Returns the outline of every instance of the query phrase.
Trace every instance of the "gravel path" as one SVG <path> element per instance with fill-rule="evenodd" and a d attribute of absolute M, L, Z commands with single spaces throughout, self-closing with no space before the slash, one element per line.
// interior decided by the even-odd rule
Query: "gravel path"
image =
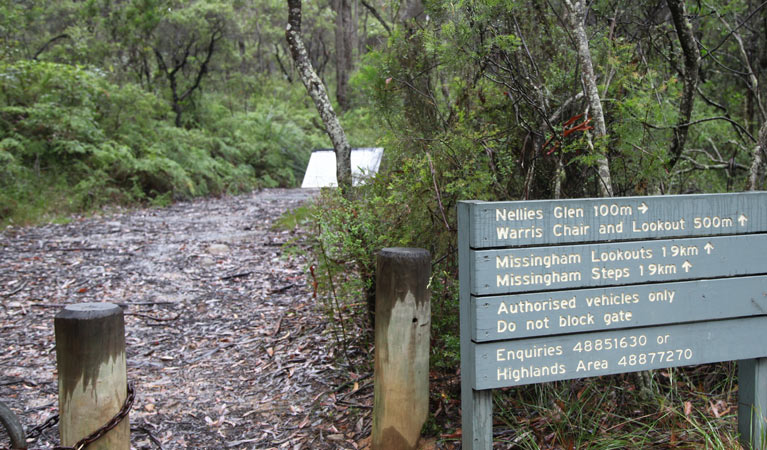
<path fill-rule="evenodd" d="M 312 194 L 299 190 L 267 190 L 245 195 L 180 203 L 167 208 L 127 211 L 73 221 L 65 225 L 5 229 L 0 238 L 0 399 L 20 415 L 26 427 L 40 423 L 58 411 L 53 318 L 64 304 L 105 300 L 125 307 L 129 379 L 137 384 L 137 402 L 130 416 L 133 448 L 199 448 L 288 449 L 362 448 L 370 430 L 371 380 L 368 374 L 356 373 L 341 365 L 330 344 L 332 337 L 312 295 L 311 278 L 307 279 L 306 263 L 301 257 L 287 255 L 282 244 L 302 241 L 299 231 L 275 231 L 271 225 L 284 212 L 305 202 Z M 49 447 L 59 442 L 56 428 L 47 430 L 32 447 Z M 0 447 L 7 445 L 4 434 L 0 433 Z"/>

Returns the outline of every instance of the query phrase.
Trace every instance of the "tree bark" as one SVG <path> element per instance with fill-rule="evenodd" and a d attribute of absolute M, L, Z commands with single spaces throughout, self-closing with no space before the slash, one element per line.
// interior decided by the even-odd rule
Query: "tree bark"
<path fill-rule="evenodd" d="M 756 190 L 759 183 L 759 173 L 763 160 L 764 152 L 767 151 L 767 122 L 764 122 L 759 131 L 757 142 L 753 150 L 752 163 L 749 172 L 749 176 L 747 190 L 752 191 Z"/>
<path fill-rule="evenodd" d="M 327 133 L 333 145 L 336 156 L 336 170 L 338 185 L 345 193 L 350 192 L 352 184 L 350 155 L 351 149 L 344 131 L 341 126 L 330 102 L 325 88 L 321 80 L 316 73 L 310 61 L 303 41 L 300 34 L 301 30 L 301 0 L 288 0 L 289 15 L 286 30 L 286 37 L 291 54 L 301 79 L 313 101 L 323 121 Z"/>
<path fill-rule="evenodd" d="M 684 58 L 684 67 L 682 75 L 683 85 L 682 98 L 680 102 L 677 123 L 674 129 L 670 150 L 671 158 L 668 165 L 669 170 L 674 167 L 682 155 L 687 137 L 694 104 L 694 99 L 699 79 L 698 75 L 700 60 L 700 53 L 696 43 L 691 24 L 687 18 L 684 0 L 667 0 Z"/>
<path fill-rule="evenodd" d="M 337 85 L 336 96 L 340 110 L 345 111 L 349 109 L 349 102 L 348 89 L 349 75 L 353 68 L 353 52 L 356 47 L 357 34 L 353 0 L 334 0 L 333 3 L 336 14 L 335 41 L 336 61 L 336 76 Z"/>
<path fill-rule="evenodd" d="M 588 38 L 586 34 L 584 23 L 587 8 L 585 0 L 581 0 L 574 2 L 570 0 L 565 0 L 568 20 L 576 42 L 578 58 L 581 69 L 581 78 L 583 82 L 594 125 L 594 133 L 597 141 L 604 139 L 607 134 L 606 125 L 602 108 L 600 95 L 598 90 L 590 52 Z M 599 188 L 601 197 L 613 197 L 613 192 L 609 164 L 606 154 L 600 154 L 597 160 L 597 171 L 600 179 Z"/>

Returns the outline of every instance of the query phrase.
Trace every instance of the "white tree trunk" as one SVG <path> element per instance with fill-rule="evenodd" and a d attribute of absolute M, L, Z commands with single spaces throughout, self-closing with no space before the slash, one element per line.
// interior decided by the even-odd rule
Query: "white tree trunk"
<path fill-rule="evenodd" d="M 585 0 L 581 0 L 574 2 L 570 0 L 565 0 L 567 18 L 576 42 L 579 63 L 581 67 L 581 75 L 589 105 L 594 125 L 594 133 L 597 140 L 605 138 L 607 134 L 605 121 L 590 52 L 588 38 L 586 34 L 584 23 L 586 12 L 586 5 Z M 597 160 L 597 171 L 600 179 L 599 188 L 602 197 L 613 197 L 613 191 L 609 165 L 606 155 L 600 154 Z"/>
<path fill-rule="evenodd" d="M 349 192 L 352 186 L 351 165 L 350 159 L 351 149 L 344 131 L 340 124 L 331 104 L 322 81 L 316 73 L 312 65 L 300 34 L 301 30 L 301 0 L 288 0 L 289 15 L 286 30 L 287 42 L 300 77 L 308 92 L 313 100 L 326 128 L 326 132 L 330 138 L 336 154 L 336 170 L 338 185 L 344 192 Z"/>

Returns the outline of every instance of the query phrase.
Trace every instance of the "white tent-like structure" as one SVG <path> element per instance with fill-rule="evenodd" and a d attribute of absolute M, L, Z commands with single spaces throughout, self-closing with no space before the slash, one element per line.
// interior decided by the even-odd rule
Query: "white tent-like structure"
<path fill-rule="evenodd" d="M 334 149 L 320 149 L 312 152 L 303 180 L 301 188 L 310 188 L 333 187 L 337 186 L 336 169 L 336 159 Z M 351 152 L 351 164 L 353 185 L 358 185 L 364 182 L 365 179 L 373 176 L 378 172 L 383 154 L 383 148 L 373 147 L 369 148 L 353 148 Z"/>

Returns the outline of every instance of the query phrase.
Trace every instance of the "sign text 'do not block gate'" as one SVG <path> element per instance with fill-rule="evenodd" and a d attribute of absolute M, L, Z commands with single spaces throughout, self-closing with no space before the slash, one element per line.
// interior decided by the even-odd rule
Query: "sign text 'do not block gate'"
<path fill-rule="evenodd" d="M 503 202 L 460 201 L 458 209 L 459 245 L 463 448 L 490 449 L 492 442 L 492 388 L 740 359 L 740 402 L 739 425 L 743 439 L 760 449 L 765 420 L 755 413 L 767 410 L 767 395 L 761 388 L 767 382 L 767 302 L 767 193 L 752 193 Z"/>

